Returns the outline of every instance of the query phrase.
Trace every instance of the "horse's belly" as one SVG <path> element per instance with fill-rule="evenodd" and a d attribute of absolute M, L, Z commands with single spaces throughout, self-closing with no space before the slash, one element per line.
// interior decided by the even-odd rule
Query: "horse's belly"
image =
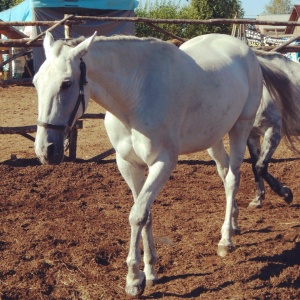
<path fill-rule="evenodd" d="M 211 109 L 206 109 L 207 113 L 205 114 L 201 113 L 201 111 L 192 113 L 190 112 L 181 126 L 180 133 L 179 150 L 180 154 L 186 154 L 205 150 L 211 147 L 215 143 L 224 137 L 230 130 L 241 116 L 242 109 L 245 103 L 242 100 L 234 103 L 234 105 L 229 104 L 224 106 L 217 101 Z"/>
<path fill-rule="evenodd" d="M 179 154 L 186 154 L 201 151 L 207 150 L 209 148 L 215 143 L 223 138 L 227 132 L 231 129 L 234 124 L 235 119 L 231 119 L 231 123 L 229 119 L 227 123 L 220 123 L 210 124 L 207 126 L 191 127 L 187 130 L 182 131 L 181 134 L 179 146 Z"/>
<path fill-rule="evenodd" d="M 212 146 L 213 144 L 222 139 L 229 130 L 221 130 L 223 131 L 218 130 L 214 130 L 206 129 L 208 130 L 203 130 L 196 132 L 188 134 L 183 135 L 180 140 L 179 149 L 179 154 L 187 154 L 206 150 Z"/>

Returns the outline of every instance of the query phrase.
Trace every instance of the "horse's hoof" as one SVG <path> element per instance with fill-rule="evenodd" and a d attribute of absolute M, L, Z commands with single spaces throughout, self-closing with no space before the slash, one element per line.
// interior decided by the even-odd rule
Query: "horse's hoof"
<path fill-rule="evenodd" d="M 126 285 L 126 286 L 125 290 L 128 297 L 133 298 L 137 298 L 142 295 L 145 289 L 146 283 L 146 281 L 145 276 L 142 281 L 139 285 L 133 286 Z"/>
<path fill-rule="evenodd" d="M 157 284 L 158 283 L 158 279 L 156 277 L 155 279 L 147 280 L 146 281 L 146 287 L 151 287 Z"/>
<path fill-rule="evenodd" d="M 217 254 L 219 255 L 217 256 L 224 257 L 230 253 L 234 250 L 234 246 L 233 245 L 227 246 L 222 245 L 218 245 Z"/>
<path fill-rule="evenodd" d="M 284 186 L 282 190 L 284 195 L 283 198 L 286 203 L 290 204 L 293 200 L 293 194 L 292 192 L 288 187 Z"/>
<path fill-rule="evenodd" d="M 262 201 L 260 200 L 255 199 L 249 203 L 248 208 L 261 208 L 262 206 Z"/>

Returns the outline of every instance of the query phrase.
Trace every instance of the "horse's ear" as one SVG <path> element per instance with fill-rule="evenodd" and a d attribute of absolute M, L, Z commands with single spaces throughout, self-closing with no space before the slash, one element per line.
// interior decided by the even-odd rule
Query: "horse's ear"
<path fill-rule="evenodd" d="M 75 48 L 72 49 L 72 53 L 74 57 L 80 57 L 80 58 L 84 56 L 87 52 L 90 46 L 94 40 L 94 39 L 97 34 L 97 30 L 92 36 L 86 39 L 75 47 Z"/>
<path fill-rule="evenodd" d="M 54 41 L 54 39 L 52 35 L 49 31 L 46 31 L 46 34 L 44 39 L 43 46 L 45 51 L 46 59 L 49 55 L 51 47 L 52 48 Z"/>

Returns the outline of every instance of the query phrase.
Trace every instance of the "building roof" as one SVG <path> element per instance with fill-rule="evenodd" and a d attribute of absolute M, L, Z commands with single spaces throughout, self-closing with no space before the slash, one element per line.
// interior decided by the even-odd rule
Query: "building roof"
<path fill-rule="evenodd" d="M 298 21 L 298 20 L 300 16 L 300 5 L 294 5 L 294 7 L 291 14 L 290 13 L 290 17 L 288 21 Z M 295 26 L 287 26 L 285 32 L 285 34 L 292 34 L 294 30 Z"/>
<path fill-rule="evenodd" d="M 256 20 L 263 21 L 271 21 L 284 22 L 289 20 L 290 14 L 264 14 L 257 16 Z M 286 26 L 282 26 L 266 25 L 255 25 L 256 28 L 258 28 L 260 32 L 268 31 L 279 31 L 284 32 L 286 28 Z"/>
<path fill-rule="evenodd" d="M 288 21 L 288 20 L 290 16 L 290 14 L 262 14 L 257 16 L 256 20 L 260 20 L 263 21 L 261 20 L 274 21 Z"/>
<path fill-rule="evenodd" d="M 43 8 L 43 7 L 47 8 L 70 7 L 86 8 L 93 9 L 119 10 L 132 10 L 137 6 L 137 2 L 134 0 L 120 0 L 116 1 L 106 0 L 30 0 L 31 4 L 32 2 L 33 7 L 39 8 Z"/>

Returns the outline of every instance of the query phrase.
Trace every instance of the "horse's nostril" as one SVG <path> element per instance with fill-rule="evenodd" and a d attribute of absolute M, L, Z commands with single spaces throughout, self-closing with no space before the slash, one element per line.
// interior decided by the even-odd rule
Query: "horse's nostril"
<path fill-rule="evenodd" d="M 55 152 L 55 148 L 54 144 L 49 144 L 47 148 L 47 156 L 48 158 L 52 158 L 54 156 Z"/>

